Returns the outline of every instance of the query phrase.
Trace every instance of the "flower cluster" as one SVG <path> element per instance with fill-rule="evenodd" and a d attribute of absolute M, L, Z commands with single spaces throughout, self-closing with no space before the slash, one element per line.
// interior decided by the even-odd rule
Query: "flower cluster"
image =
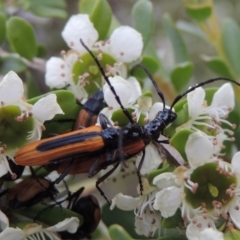
<path fill-rule="evenodd" d="M 232 135 L 235 125 L 227 119 L 235 104 L 233 87 L 227 82 L 218 89 L 209 89 L 205 90 L 201 87 L 197 87 L 188 92 L 186 99 L 176 102 L 172 113 L 178 116 L 176 120 L 164 126 L 166 136 L 160 135 L 158 140 L 149 137 L 143 140 L 144 150 L 132 158 L 138 173 L 141 177 L 137 190 L 138 196 L 131 196 L 118 193 L 112 200 L 111 209 L 117 207 L 126 211 L 134 211 L 135 217 L 135 229 L 137 234 L 153 238 L 162 227 L 171 228 L 179 228 L 184 231 L 188 239 L 212 239 L 223 240 L 223 233 L 218 230 L 226 225 L 240 228 L 239 202 L 240 169 L 239 164 L 240 152 L 236 153 L 230 162 L 222 159 L 226 151 L 233 150 L 225 144 L 235 140 Z M 129 26 L 122 26 L 117 28 L 112 32 L 107 40 L 99 39 L 99 35 L 87 14 L 78 14 L 70 18 L 62 32 L 62 36 L 70 50 L 62 52 L 62 58 L 52 57 L 46 62 L 46 84 L 52 89 L 67 89 L 77 101 L 83 104 L 87 102 L 90 96 L 100 89 L 103 93 L 104 101 L 107 106 L 101 110 L 101 116 L 106 115 L 104 124 L 99 118 L 96 124 L 106 129 L 119 130 L 119 149 L 115 149 L 110 153 L 105 150 L 109 147 L 104 145 L 104 150 L 99 151 L 100 155 L 89 169 L 89 173 L 101 171 L 102 159 L 112 157 L 115 165 L 110 168 L 115 169 L 120 161 L 125 167 L 124 153 L 125 141 L 130 139 L 123 139 L 125 126 L 136 126 L 144 132 L 146 125 L 156 119 L 157 115 L 169 108 L 163 103 L 158 102 L 154 103 L 151 91 L 143 93 L 139 80 L 130 70 L 133 65 L 140 61 L 144 45 L 141 34 Z M 0 122 L 5 124 L 0 124 L 0 178 L 10 171 L 13 180 L 18 178 L 9 165 L 9 159 L 14 160 L 14 154 L 22 147 L 30 143 L 41 139 L 45 121 L 51 120 L 58 114 L 63 114 L 63 105 L 70 113 L 74 120 L 77 116 L 76 109 L 72 110 L 66 99 L 58 99 L 59 94 L 53 93 L 31 100 L 26 100 L 24 96 L 23 83 L 16 73 L 10 71 L 0 83 Z M 81 216 L 67 217 L 57 223 L 44 225 L 26 222 L 23 227 L 17 224 L 12 227 L 7 216 L 7 212 L 4 208 L 0 212 L 1 231 L 0 239 L 40 239 L 60 239 L 58 233 L 62 231 L 62 236 L 75 233 L 80 235 Z M 46 211 L 56 204 L 60 205 L 67 200 L 70 204 L 73 197 L 68 190 L 64 191 L 57 183 L 58 188 L 50 198 L 55 202 L 43 201 L 48 207 L 40 210 Z M 40 192 L 53 186 L 65 173 L 74 174 L 76 169 L 71 169 L 74 158 L 70 163 L 66 161 L 63 165 L 64 171 L 53 164 L 58 171 L 64 174 L 51 181 L 47 181 L 46 186 L 39 180 Z M 94 211 L 100 207 L 94 199 L 91 208 L 97 226 L 100 216 Z M 96 57 L 95 60 L 82 44 L 81 40 Z M 132 119 L 131 124 L 125 115 L 127 110 Z M 19 216 L 21 212 L 10 210 L 11 214 Z M 71 178 L 67 178 L 68 186 L 74 185 Z M 65 210 L 74 212 L 69 203 Z M 101 62 L 102 69 L 96 65 L 96 60 Z M 160 124 L 166 124 L 165 120 L 159 118 Z M 23 214 L 25 221 L 29 221 L 29 216 Z M 10 189 L 3 184 L 3 188 L 6 192 Z M 170 145 L 160 145 L 168 140 Z M 108 171 L 104 176 L 109 176 L 112 170 Z M 80 215 L 87 212 L 81 209 Z M 60 199 L 55 199 L 55 192 Z M 93 159 L 90 153 L 89 162 Z M 109 166 L 108 161 L 104 167 Z M 114 176 L 118 174 L 119 167 Z M 63 191 L 65 196 L 60 196 Z M 81 169 L 81 173 L 86 171 Z"/>
<path fill-rule="evenodd" d="M 234 93 L 231 85 L 228 82 L 217 90 L 211 91 L 211 99 L 208 95 L 208 91 L 205 92 L 203 88 L 198 88 L 187 94 L 187 100 L 176 107 L 176 113 L 180 115 L 182 110 L 188 116 L 182 121 L 177 122 L 175 126 L 171 126 L 165 130 L 174 129 L 174 133 L 170 137 L 170 144 L 178 149 L 185 163 L 171 172 L 159 164 L 155 169 L 159 167 L 159 170 L 142 172 L 148 178 L 142 178 L 143 188 L 143 194 L 135 198 L 120 193 L 114 197 L 111 208 L 117 207 L 125 211 L 134 210 L 136 217 L 135 227 L 137 233 L 152 237 L 155 231 L 160 229 L 162 218 L 167 219 L 172 217 L 176 218 L 181 210 L 182 224 L 187 225 L 186 236 L 190 239 L 203 239 L 204 234 L 209 237 L 219 235 L 217 239 L 223 239 L 223 234 L 217 231 L 217 222 L 220 219 L 227 221 L 231 220 L 233 225 L 239 228 L 239 185 L 240 181 L 239 176 L 239 160 L 240 152 L 235 154 L 230 164 L 222 159 L 226 141 L 235 141 L 232 136 L 235 125 L 226 120 L 230 112 L 234 107 Z M 153 157 L 148 156 L 145 160 L 146 164 L 152 165 Z M 160 159 L 159 155 L 155 157 Z M 208 228 L 212 230 L 207 232 Z"/>

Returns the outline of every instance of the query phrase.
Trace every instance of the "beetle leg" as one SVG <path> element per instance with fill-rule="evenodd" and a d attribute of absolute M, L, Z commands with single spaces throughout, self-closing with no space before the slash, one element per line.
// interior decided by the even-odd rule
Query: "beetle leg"
<path fill-rule="evenodd" d="M 58 184 L 59 183 L 65 178 L 69 171 L 72 166 L 74 159 L 75 158 L 72 158 L 67 168 L 65 168 L 65 169 L 61 174 L 54 182 L 54 183 Z"/>
<path fill-rule="evenodd" d="M 100 171 L 102 169 L 97 170 L 96 168 L 97 168 L 99 162 L 99 158 L 98 158 L 91 167 L 89 171 L 88 176 L 90 179 L 92 177 Z"/>
<path fill-rule="evenodd" d="M 156 142 L 165 144 L 169 144 L 169 140 L 157 140 Z"/>
<path fill-rule="evenodd" d="M 102 189 L 99 187 L 100 183 L 101 183 L 109 177 L 116 169 L 119 165 L 119 163 L 118 163 L 116 164 L 115 164 L 113 168 L 101 177 L 96 181 L 96 187 L 97 189 L 104 198 L 108 203 L 110 205 L 111 205 L 111 201 L 107 198 Z"/>
<path fill-rule="evenodd" d="M 139 180 L 140 190 L 141 196 L 143 192 L 143 186 L 140 172 L 145 156 L 145 149 L 144 151 L 143 149 L 142 154 L 143 152 L 142 157 L 139 163 L 137 170 L 137 175 Z"/>
<path fill-rule="evenodd" d="M 114 128 L 114 127 L 110 121 L 109 120 L 104 114 L 100 113 L 99 116 L 99 121 L 102 128 L 103 129 L 105 129 L 109 127 L 107 126 Z"/>

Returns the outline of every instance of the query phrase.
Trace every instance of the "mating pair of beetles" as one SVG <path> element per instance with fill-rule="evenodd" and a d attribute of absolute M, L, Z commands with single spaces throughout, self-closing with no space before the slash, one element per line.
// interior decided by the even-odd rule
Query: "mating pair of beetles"
<path fill-rule="evenodd" d="M 113 165 L 112 169 L 96 181 L 96 187 L 109 204 L 110 202 L 98 185 L 111 175 L 121 162 L 131 158 L 141 152 L 143 153 L 137 171 L 138 176 L 140 180 L 140 170 L 144 160 L 146 147 L 150 142 L 167 143 L 167 140 L 162 141 L 158 140 L 160 135 L 164 134 L 164 129 L 178 117 L 173 110 L 174 105 L 182 98 L 197 88 L 213 82 L 222 80 L 230 82 L 240 86 L 239 82 L 226 78 L 217 78 L 211 79 L 191 87 L 186 91 L 175 98 L 170 108 L 166 108 L 164 94 L 158 87 L 155 81 L 145 67 L 141 66 L 152 82 L 163 104 L 163 110 L 157 113 L 156 118 L 143 126 L 134 122 L 129 112 L 122 104 L 120 99 L 105 73 L 99 61 L 93 53 L 85 44 L 81 39 L 82 44 L 93 58 L 107 84 L 108 84 L 123 112 L 129 120 L 129 124 L 124 127 L 118 127 L 113 126 L 106 116 L 100 113 L 99 118 L 100 126 L 91 126 L 53 137 L 34 142 L 24 147 L 17 152 L 15 156 L 15 160 L 17 164 L 25 166 L 36 166 L 49 164 L 61 174 L 60 179 L 63 179 L 66 174 L 88 173 L 89 177 L 93 176 L 101 170 Z M 101 97 L 96 97 L 96 106 L 94 103 L 91 108 L 86 107 L 84 111 L 88 110 L 89 114 L 97 115 L 103 106 Z"/>

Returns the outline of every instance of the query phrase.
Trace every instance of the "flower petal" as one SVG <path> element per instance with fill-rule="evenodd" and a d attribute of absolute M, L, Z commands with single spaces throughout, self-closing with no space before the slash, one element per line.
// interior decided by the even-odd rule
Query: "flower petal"
<path fill-rule="evenodd" d="M 79 226 L 79 219 L 76 217 L 70 217 L 72 218 L 67 218 L 64 220 L 51 227 L 46 228 L 46 230 L 54 232 L 68 231 L 70 233 L 75 233 L 77 230 Z"/>
<path fill-rule="evenodd" d="M 161 190 L 168 187 L 175 186 L 176 186 L 175 179 L 176 181 L 176 175 L 170 172 L 166 172 L 161 174 L 160 174 L 153 179 L 153 184 L 160 190 Z"/>
<path fill-rule="evenodd" d="M 98 38 L 98 32 L 97 32 L 89 18 L 89 15 L 85 14 L 77 14 L 79 15 L 74 15 L 69 19 L 62 32 L 62 36 L 69 47 L 77 51 L 81 54 L 85 53 L 87 51 L 86 50 L 82 45 L 80 41 L 81 38 L 85 44 L 91 49 L 93 45 L 96 41 Z"/>
<path fill-rule="evenodd" d="M 187 94 L 187 98 L 188 106 L 189 116 L 193 117 L 191 118 L 196 118 L 201 112 L 202 107 L 204 102 L 205 96 L 205 92 L 203 88 L 200 87 Z"/>
<path fill-rule="evenodd" d="M 141 197 L 139 197 L 135 198 L 127 195 L 123 195 L 122 193 L 118 193 L 112 200 L 112 203 L 110 209 L 112 210 L 116 205 L 119 209 L 127 211 L 134 210 L 137 206 L 140 201 L 141 201 Z"/>
<path fill-rule="evenodd" d="M 205 163 L 210 160 L 213 155 L 214 151 L 214 148 L 213 143 L 204 135 L 200 133 L 202 132 L 195 132 L 191 134 L 188 139 L 185 147 L 185 151 L 191 167 L 196 167 L 201 165 Z"/>
<path fill-rule="evenodd" d="M 143 175 L 147 174 L 151 171 L 157 169 L 158 167 L 162 162 L 162 160 L 160 156 L 156 147 L 151 143 L 145 148 L 145 157 L 143 161 L 142 166 L 140 170 L 140 173 Z M 136 167 L 138 167 L 142 157 L 142 153 L 138 155 L 136 159 Z"/>
<path fill-rule="evenodd" d="M 4 154 L 0 154 L 0 177 L 1 177 L 7 173 L 8 173 L 10 167 L 9 166 L 7 158 Z"/>
<path fill-rule="evenodd" d="M 135 220 L 135 230 L 138 235 L 144 235 L 152 239 L 152 237 L 157 229 L 159 229 L 161 217 L 159 213 L 160 212 L 154 212 L 149 210 L 149 208 L 146 208 L 145 211 L 144 215 L 141 217 L 136 217 Z"/>
<path fill-rule="evenodd" d="M 115 76 L 109 78 L 110 81 L 117 94 L 120 98 L 123 106 L 125 106 L 128 104 L 130 97 L 131 99 L 132 92 L 131 85 L 126 80 L 119 76 Z M 109 106 L 115 109 L 121 108 L 117 102 L 116 99 L 109 86 L 107 83 L 105 83 L 103 88 L 104 98 L 106 102 L 108 105 Z"/>
<path fill-rule="evenodd" d="M 187 227 L 186 233 L 187 239 L 192 240 L 215 240 L 223 240 L 222 235 L 217 231 L 213 220 L 209 218 L 201 216 L 195 216 L 193 220 L 191 222 Z M 211 228 L 212 230 L 206 232 L 202 232 L 206 229 L 210 229 Z M 216 236 L 220 236 L 220 238 L 215 238 Z M 212 235 L 213 232 L 215 232 L 215 235 Z M 207 238 L 202 238 L 205 236 Z M 210 238 L 210 236 L 212 237 L 214 238 Z"/>
<path fill-rule="evenodd" d="M 8 227 L 9 225 L 9 221 L 6 215 L 1 211 L 0 212 L 0 230 L 2 231 Z"/>
<path fill-rule="evenodd" d="M 22 81 L 14 71 L 10 71 L 3 79 L 0 83 L 0 103 L 5 103 L 3 104 L 7 105 L 15 103 L 20 103 L 18 102 L 22 99 L 24 92 L 23 83 Z"/>
<path fill-rule="evenodd" d="M 140 84 L 136 78 L 134 77 L 130 77 L 127 79 L 128 83 L 130 83 L 132 91 L 132 95 L 130 99 L 129 98 L 129 103 L 133 103 L 141 96 L 142 92 Z"/>
<path fill-rule="evenodd" d="M 35 117 L 42 123 L 47 120 L 49 120 L 53 118 L 56 114 L 64 114 L 62 110 L 58 104 L 56 98 L 57 98 L 55 94 L 50 94 L 45 97 L 42 98 L 33 105 L 32 112 L 34 117 Z"/>
<path fill-rule="evenodd" d="M 163 103 L 159 102 L 157 102 L 153 104 L 151 109 L 149 113 L 149 120 L 151 121 L 156 118 L 158 112 L 163 110 Z"/>
<path fill-rule="evenodd" d="M 10 228 L 7 228 L 3 231 L 0 233 L 0 240 L 21 240 L 25 239 L 25 235 L 23 231 L 21 229 L 17 228 L 17 229 L 9 227 Z"/>
<path fill-rule="evenodd" d="M 114 30 L 114 31 L 110 37 L 110 49 L 111 55 L 112 55 L 119 61 L 128 63 L 140 58 L 142 51 L 143 47 L 143 43 L 141 34 L 134 29 L 128 26 L 122 26 L 118 28 Z"/>
<path fill-rule="evenodd" d="M 70 83 L 71 79 L 71 71 L 69 67 L 65 62 L 65 61 L 60 58 L 54 57 L 52 57 L 47 61 L 46 66 L 46 70 L 45 81 L 47 85 L 51 88 L 63 88 L 67 86 Z"/>
<path fill-rule="evenodd" d="M 156 194 L 156 197 L 154 202 L 153 207 L 155 210 L 159 210 L 161 211 L 161 215 L 166 218 L 173 216 L 181 204 L 182 200 L 182 191 L 180 188 L 173 186 L 174 187 L 169 187 L 162 190 Z"/>
<path fill-rule="evenodd" d="M 236 196 L 234 200 L 235 201 L 232 201 L 230 206 L 229 207 L 229 213 L 231 218 L 233 222 L 237 227 L 238 228 L 240 228 L 240 217 L 239 210 L 240 204 L 240 200 L 239 196 Z"/>
<path fill-rule="evenodd" d="M 234 93 L 232 85 L 229 83 L 225 83 L 216 91 L 213 97 L 213 99 L 211 105 L 211 106 L 218 107 L 225 106 L 229 108 L 233 109 L 235 105 Z"/>
<path fill-rule="evenodd" d="M 238 153 L 235 153 L 232 159 L 231 163 L 233 171 L 239 175 L 240 177 L 240 152 L 236 152 Z"/>
<path fill-rule="evenodd" d="M 209 228 L 205 228 L 205 230 L 204 228 L 200 234 L 200 240 L 224 240 L 224 236 L 222 232 L 215 230 L 217 229 Z"/>

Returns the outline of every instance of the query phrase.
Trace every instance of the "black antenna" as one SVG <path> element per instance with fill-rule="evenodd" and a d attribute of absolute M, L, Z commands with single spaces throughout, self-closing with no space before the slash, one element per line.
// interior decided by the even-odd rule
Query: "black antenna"
<path fill-rule="evenodd" d="M 133 68 L 140 67 L 141 67 L 147 75 L 151 81 L 155 88 L 159 96 L 162 101 L 163 105 L 163 110 L 165 107 L 165 98 L 163 93 L 159 88 L 156 82 L 153 78 L 151 74 L 147 68 L 143 65 L 142 64 L 138 64 Z"/>
<path fill-rule="evenodd" d="M 120 106 L 123 112 L 132 124 L 134 123 L 133 119 L 132 119 L 131 115 L 128 111 L 122 104 L 120 99 L 115 90 L 111 84 L 108 77 L 106 75 L 103 68 L 100 63 L 99 61 L 93 53 L 85 44 L 81 38 L 80 41 L 83 46 L 89 53 L 92 57 L 97 65 L 102 75 L 109 86 L 111 90 L 114 95 L 116 100 Z"/>
<path fill-rule="evenodd" d="M 233 83 L 239 86 L 240 86 L 240 82 L 239 84 L 237 81 L 230 79 L 222 77 L 220 77 L 216 78 L 210 79 L 206 81 L 195 85 L 196 86 L 191 87 L 185 92 L 183 94 L 179 94 L 174 100 L 170 108 L 170 111 L 178 101 L 183 97 L 190 92 L 194 91 L 197 88 L 213 82 L 218 81 L 225 81 Z"/>

